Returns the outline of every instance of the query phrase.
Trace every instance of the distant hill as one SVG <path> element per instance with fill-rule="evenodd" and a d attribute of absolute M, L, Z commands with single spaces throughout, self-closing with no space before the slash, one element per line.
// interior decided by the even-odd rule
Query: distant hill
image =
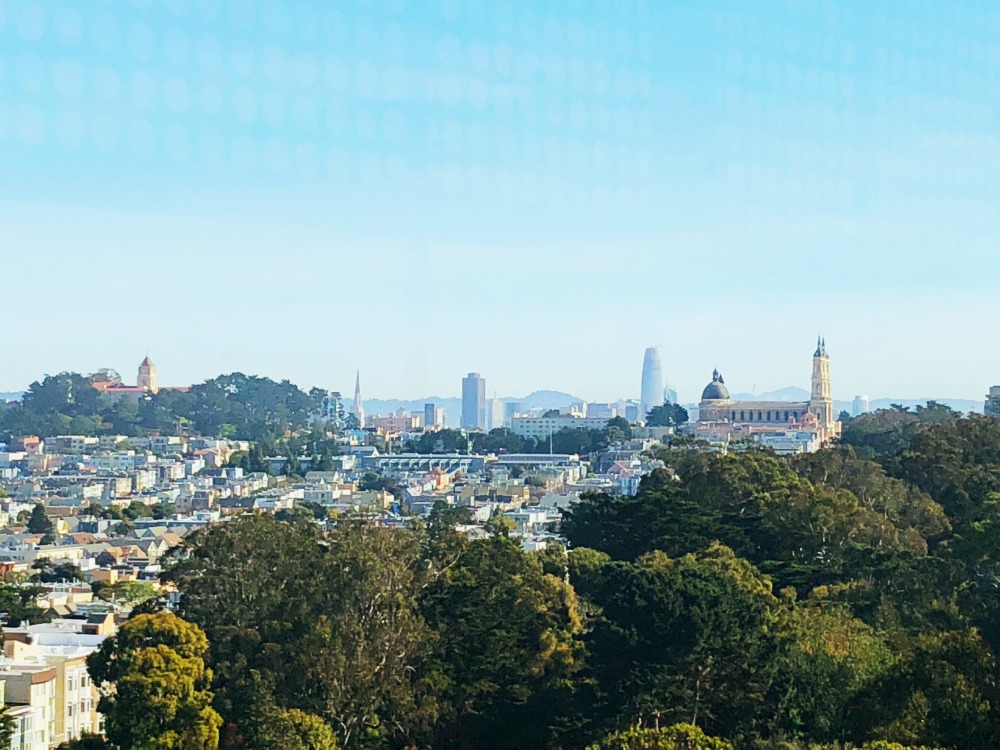
<path fill-rule="evenodd" d="M 522 398 L 514 398 L 508 397 L 501 400 L 508 402 L 516 402 L 521 403 L 524 409 L 528 410 L 536 408 L 545 409 L 553 409 L 567 407 L 573 404 L 586 402 L 585 400 L 563 392 L 548 390 L 541 390 L 532 393 Z"/>
<path fill-rule="evenodd" d="M 886 409 L 895 404 L 911 408 L 924 405 L 929 401 L 934 401 L 948 406 L 954 410 L 963 413 L 973 412 L 982 414 L 984 406 L 984 402 L 975 400 L 941 397 L 928 397 L 916 399 L 878 398 L 870 401 L 870 410 Z M 779 390 L 760 394 L 740 393 L 732 395 L 734 401 L 807 401 L 811 395 L 807 390 L 793 385 Z M 834 408 L 837 413 L 844 411 L 852 414 L 853 406 L 853 401 L 834 400 Z"/>
<path fill-rule="evenodd" d="M 929 397 L 918 399 L 900 399 L 884 398 L 870 401 L 871 410 L 887 409 L 894 404 L 911 408 L 925 405 L 929 400 L 946 405 L 956 411 L 963 413 L 971 412 L 978 413 L 984 413 L 984 400 L 978 400 L 947 398 L 935 398 Z M 844 409 L 850 412 L 850 403 Z"/>
<path fill-rule="evenodd" d="M 0 392 L 0 402 L 7 401 L 13 401 L 20 400 L 23 395 L 23 392 Z"/>
<path fill-rule="evenodd" d="M 810 395 L 808 390 L 793 386 L 790 386 L 779 390 L 760 394 L 740 393 L 732 395 L 733 400 L 740 401 L 805 401 L 809 399 Z"/>

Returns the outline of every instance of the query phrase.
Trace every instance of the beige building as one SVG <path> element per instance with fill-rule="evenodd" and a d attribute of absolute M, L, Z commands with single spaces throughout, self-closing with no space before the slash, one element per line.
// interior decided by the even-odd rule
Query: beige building
<path fill-rule="evenodd" d="M 0 680 L 4 681 L 10 703 L 35 707 L 41 710 L 48 747 L 77 738 L 86 733 L 100 733 L 103 721 L 97 711 L 99 692 L 91 680 L 86 665 L 86 658 L 98 649 L 103 641 L 116 632 L 113 615 L 93 615 L 86 622 L 64 621 L 6 630 L 3 635 L 7 670 L 0 672 Z"/>
<path fill-rule="evenodd" d="M 4 682 L 4 692 L 7 705 L 25 709 L 23 717 L 26 730 L 32 734 L 35 743 L 47 748 L 55 746 L 56 712 L 56 690 L 57 670 L 42 663 L 9 663 L 0 669 L 0 682 Z"/>
<path fill-rule="evenodd" d="M 693 433 L 716 433 L 727 430 L 737 433 L 761 433 L 799 428 L 816 432 L 819 444 L 826 444 L 840 435 L 841 423 L 835 419 L 831 385 L 830 362 L 824 339 L 819 338 L 812 362 L 812 379 L 809 400 L 800 402 L 770 401 L 732 401 L 722 375 L 716 370 L 711 381 L 704 389 L 699 407 L 698 423 L 693 426 Z"/>

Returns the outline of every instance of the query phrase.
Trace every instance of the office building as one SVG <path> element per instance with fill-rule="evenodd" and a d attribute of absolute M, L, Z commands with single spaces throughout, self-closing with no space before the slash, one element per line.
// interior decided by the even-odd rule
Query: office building
<path fill-rule="evenodd" d="M 436 427 L 436 408 L 434 403 L 426 403 L 424 406 L 424 414 L 423 421 L 425 429 L 432 430 Z"/>
<path fill-rule="evenodd" d="M 662 366 L 657 348 L 651 347 L 646 349 L 644 359 L 642 373 L 639 412 L 638 419 L 644 420 L 652 408 L 662 404 L 662 399 L 664 388 Z"/>
<path fill-rule="evenodd" d="M 505 426 L 510 427 L 513 419 L 521 414 L 523 410 L 523 405 L 519 402 L 506 402 L 504 408 L 504 420 Z"/>
<path fill-rule="evenodd" d="M 488 415 L 488 430 L 496 429 L 504 427 L 505 423 L 505 403 L 500 399 L 494 398 L 489 402 Z"/>
<path fill-rule="evenodd" d="M 462 380 L 462 428 L 468 430 L 486 430 L 487 423 L 486 380 L 479 374 L 472 372 Z"/>
<path fill-rule="evenodd" d="M 664 390 L 664 403 L 675 404 L 679 403 L 677 390 L 671 385 L 667 385 Z"/>
<path fill-rule="evenodd" d="M 852 415 L 856 417 L 869 412 L 870 410 L 869 397 L 866 395 L 856 395 L 853 401 Z"/>
<path fill-rule="evenodd" d="M 1000 417 L 1000 386 L 992 386 L 989 390 L 985 403 L 984 411 L 987 416 Z"/>
<path fill-rule="evenodd" d="M 609 420 L 614 417 L 618 416 L 618 404 L 602 403 L 588 403 L 586 406 L 586 417 L 601 418 Z"/>
<path fill-rule="evenodd" d="M 551 436 L 562 430 L 582 429 L 597 430 L 603 429 L 608 426 L 609 419 L 601 417 L 582 417 L 567 415 L 559 415 L 548 417 L 518 417 L 513 420 L 511 428 L 514 433 L 522 437 L 546 440 Z"/>

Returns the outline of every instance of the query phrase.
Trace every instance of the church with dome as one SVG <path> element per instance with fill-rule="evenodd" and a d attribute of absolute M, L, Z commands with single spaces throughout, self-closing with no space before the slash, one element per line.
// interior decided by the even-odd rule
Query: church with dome
<path fill-rule="evenodd" d="M 812 380 L 809 400 L 799 402 L 777 401 L 738 401 L 732 399 L 722 374 L 715 369 L 710 383 L 704 388 L 699 405 L 698 418 L 693 431 L 697 435 L 728 435 L 728 439 L 794 431 L 815 434 L 815 442 L 821 446 L 840 436 L 841 424 L 835 418 L 832 394 L 829 357 L 823 337 L 818 339 L 812 362 Z"/>

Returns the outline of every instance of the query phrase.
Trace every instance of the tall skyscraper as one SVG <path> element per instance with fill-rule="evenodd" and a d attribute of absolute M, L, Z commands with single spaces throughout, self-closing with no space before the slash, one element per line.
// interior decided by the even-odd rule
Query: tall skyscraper
<path fill-rule="evenodd" d="M 433 430 L 436 426 L 436 408 L 434 403 L 426 403 L 424 407 L 424 428 L 428 430 Z"/>
<path fill-rule="evenodd" d="M 662 404 L 664 389 L 662 366 L 657 348 L 650 346 L 645 352 L 642 374 L 639 414 L 639 419 L 644 420 L 651 409 Z"/>
<path fill-rule="evenodd" d="M 487 412 L 488 420 L 488 427 L 490 430 L 505 427 L 505 405 L 502 400 L 495 398 L 490 400 Z"/>
<path fill-rule="evenodd" d="M 355 393 L 351 412 L 356 418 L 360 429 L 364 428 L 366 424 L 365 414 L 361 392 L 360 381 L 360 370 L 357 373 Z"/>
<path fill-rule="evenodd" d="M 485 430 L 487 425 L 486 396 L 486 380 L 478 373 L 470 373 L 462 380 L 462 421 L 461 428 L 469 430 Z"/>
<path fill-rule="evenodd" d="M 664 393 L 664 403 L 677 404 L 679 403 L 678 398 L 678 393 L 676 389 L 669 384 L 665 386 Z"/>
<path fill-rule="evenodd" d="M 869 397 L 866 395 L 856 395 L 853 402 L 852 416 L 856 417 L 869 412 L 870 410 L 870 406 Z"/>

